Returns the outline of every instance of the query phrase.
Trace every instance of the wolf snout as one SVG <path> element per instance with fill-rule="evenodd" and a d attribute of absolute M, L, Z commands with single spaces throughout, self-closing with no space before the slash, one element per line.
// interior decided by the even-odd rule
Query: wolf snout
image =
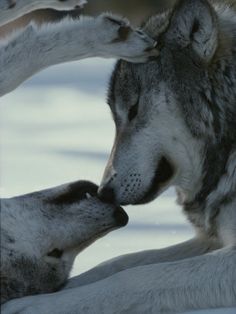
<path fill-rule="evenodd" d="M 124 176 L 117 173 L 114 175 L 109 175 L 109 172 L 105 174 L 102 182 L 98 190 L 98 194 L 100 199 L 105 202 L 110 203 L 122 205 L 128 205 L 136 203 L 140 196 L 143 192 L 143 181 L 142 174 L 136 171 L 127 171 Z"/>
<path fill-rule="evenodd" d="M 70 187 L 72 190 L 77 189 L 77 193 L 80 193 L 80 197 L 83 198 L 89 199 L 91 197 L 92 200 L 94 196 L 96 198 L 93 200 L 100 200 L 104 205 L 107 204 L 112 207 L 114 211 L 113 216 L 118 227 L 120 227 L 125 226 L 128 222 L 129 219 L 128 216 L 122 207 L 116 205 L 115 198 L 115 194 L 114 190 L 110 187 L 105 187 L 100 191 L 98 190 L 98 186 L 95 184 L 91 182 L 87 181 L 80 181 L 71 185 L 73 186 Z"/>

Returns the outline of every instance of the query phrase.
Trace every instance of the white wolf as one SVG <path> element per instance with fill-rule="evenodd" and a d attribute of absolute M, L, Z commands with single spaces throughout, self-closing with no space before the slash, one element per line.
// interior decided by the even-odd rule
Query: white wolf
<path fill-rule="evenodd" d="M 190 241 L 166 249 L 149 251 L 123 256 L 100 266 L 80 276 L 69 283 L 66 289 L 55 294 L 32 297 L 11 302 L 4 307 L 3 314 L 23 313 L 28 314 L 103 313 L 107 314 L 122 313 L 136 314 L 153 313 L 176 313 L 199 309 L 236 306 L 236 104 L 236 15 L 233 9 L 225 5 L 214 6 L 205 0 L 180 0 L 173 9 L 161 15 L 152 17 L 143 29 L 159 42 L 159 57 L 154 61 L 141 65 L 133 65 L 123 61 L 118 63 L 111 81 L 109 97 L 109 102 L 117 129 L 116 139 L 100 190 L 100 195 L 105 199 L 115 201 L 122 204 L 134 204 L 145 203 L 155 198 L 172 185 L 177 187 L 179 201 L 196 230 L 196 237 Z"/>
<path fill-rule="evenodd" d="M 102 202 L 97 195 L 98 186 L 85 180 L 63 185 L 55 188 L 7 199 L 0 199 L 1 209 L 1 265 L 0 269 L 1 289 L 1 304 L 13 299 L 28 295 L 43 293 L 51 293 L 61 289 L 67 280 L 76 255 L 96 240 L 111 231 L 127 224 L 128 216 L 120 207 Z"/>
<path fill-rule="evenodd" d="M 51 23 L 40 26 L 36 26 L 33 22 L 28 26 L 17 31 L 0 42 L 0 96 L 10 92 L 25 80 L 37 72 L 52 65 L 60 63 L 92 57 L 108 57 L 120 58 L 134 62 L 144 62 L 150 57 L 157 54 L 156 48 L 156 42 L 140 30 L 136 30 L 132 28 L 127 20 L 123 18 L 109 14 L 103 14 L 97 17 L 80 17 L 80 19 L 70 19 L 66 18 L 57 23 Z M 36 9 L 42 8 L 71 9 L 77 5 L 85 4 L 85 1 L 80 0 L 0 0 L 0 26 Z"/>
<path fill-rule="evenodd" d="M 180 202 L 189 219 L 196 228 L 196 237 L 188 242 L 166 249 L 149 251 L 124 256 L 97 267 L 71 282 L 67 289 L 53 296 L 47 295 L 36 298 L 29 298 L 10 304 L 4 313 L 58 313 L 127 313 L 132 314 L 155 313 L 175 313 L 196 309 L 236 306 L 236 117 L 236 15 L 232 8 L 225 6 L 213 7 L 207 0 L 180 0 L 172 11 L 151 18 L 143 28 L 159 42 L 159 57 L 154 61 L 141 65 L 133 65 L 123 61 L 117 64 L 110 86 L 109 101 L 117 129 L 116 139 L 100 190 L 101 197 L 111 200 L 111 194 L 117 203 L 128 204 L 145 203 L 155 198 L 172 185 L 176 186 Z"/>

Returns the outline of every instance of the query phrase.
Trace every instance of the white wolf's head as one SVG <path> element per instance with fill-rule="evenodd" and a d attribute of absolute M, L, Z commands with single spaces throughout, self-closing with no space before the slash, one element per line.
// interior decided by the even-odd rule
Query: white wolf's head
<path fill-rule="evenodd" d="M 223 97 L 227 97 L 229 106 L 233 105 L 235 98 L 235 90 L 221 90 L 220 83 L 222 73 L 219 70 L 218 57 L 220 53 L 219 44 L 219 28 L 216 11 L 211 7 L 207 1 L 184 0 L 179 2 L 173 11 L 151 18 L 144 27 L 145 31 L 158 40 L 160 48 L 159 58 L 145 64 L 136 65 L 121 61 L 117 64 L 111 79 L 108 101 L 113 115 L 116 127 L 116 138 L 100 189 L 100 194 L 106 199 L 112 195 L 119 204 L 139 204 L 151 201 L 171 185 L 179 187 L 181 197 L 186 198 L 190 201 L 202 188 L 202 181 L 209 180 L 208 187 L 214 185 L 218 175 L 224 166 L 226 145 L 222 145 L 222 159 L 216 168 L 215 162 L 218 157 L 215 150 L 223 140 L 230 141 L 230 136 L 227 132 L 222 118 L 224 114 L 222 107 Z M 207 177 L 203 176 L 212 169 L 216 169 Z M 229 117 L 228 125 L 234 123 Z M 232 66 L 228 65 L 228 76 Z M 226 59 L 225 64 L 232 62 Z"/>
<path fill-rule="evenodd" d="M 120 207 L 102 202 L 97 196 L 98 185 L 84 181 L 79 181 L 71 184 L 67 184 L 51 189 L 13 198 L 1 200 L 1 265 L 0 269 L 1 287 L 1 303 L 14 298 L 41 293 L 54 292 L 66 282 L 76 255 L 96 240 L 106 234 L 127 224 L 128 216 Z"/>

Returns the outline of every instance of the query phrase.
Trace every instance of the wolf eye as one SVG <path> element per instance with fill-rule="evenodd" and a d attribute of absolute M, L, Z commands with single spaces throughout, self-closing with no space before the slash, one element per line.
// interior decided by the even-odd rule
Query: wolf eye
<path fill-rule="evenodd" d="M 60 259 L 62 257 L 63 253 L 63 251 L 58 249 L 55 249 L 53 250 L 47 254 L 47 256 L 52 257 L 58 259 Z"/>
<path fill-rule="evenodd" d="M 138 112 L 138 105 L 139 101 L 137 101 L 137 103 L 133 106 L 130 108 L 128 117 L 129 121 L 131 121 L 137 116 Z"/>

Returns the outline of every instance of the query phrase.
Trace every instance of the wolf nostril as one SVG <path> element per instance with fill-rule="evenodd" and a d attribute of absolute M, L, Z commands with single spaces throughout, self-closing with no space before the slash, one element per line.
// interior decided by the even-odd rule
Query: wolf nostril
<path fill-rule="evenodd" d="M 100 189 L 99 190 L 98 194 L 100 199 L 105 202 L 110 203 L 115 203 L 115 193 L 113 189 L 108 187 L 104 187 Z"/>

